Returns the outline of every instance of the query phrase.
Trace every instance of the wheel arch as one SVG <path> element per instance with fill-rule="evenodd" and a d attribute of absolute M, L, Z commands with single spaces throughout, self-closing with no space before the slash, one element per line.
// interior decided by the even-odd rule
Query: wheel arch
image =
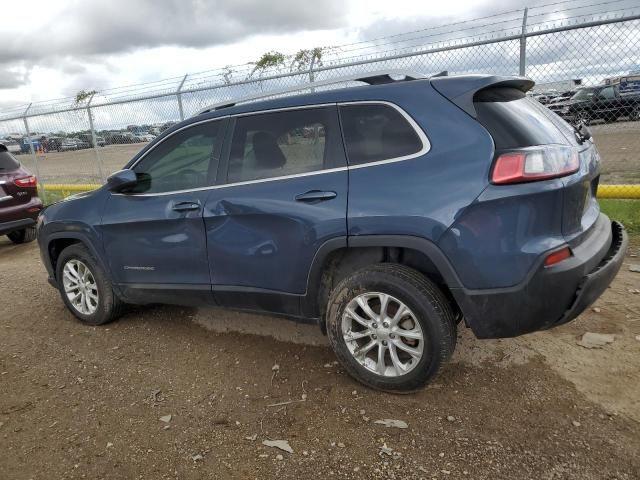
<path fill-rule="evenodd" d="M 57 261 L 62 251 L 69 246 L 76 244 L 81 244 L 86 247 L 94 258 L 106 272 L 106 270 L 100 254 L 91 240 L 84 234 L 80 232 L 61 231 L 48 235 L 46 242 L 46 252 L 48 256 L 47 260 L 50 264 L 53 278 L 55 278 L 56 273 Z"/>
<path fill-rule="evenodd" d="M 422 273 L 442 288 L 445 294 L 457 312 L 459 308 L 449 289 L 460 287 L 461 283 L 455 271 L 445 255 L 436 244 L 424 238 L 404 235 L 364 235 L 360 236 L 340 237 L 324 243 L 315 256 L 309 272 L 306 294 L 302 300 L 301 309 L 303 316 L 310 318 L 319 318 L 321 329 L 325 332 L 324 311 L 330 291 L 347 275 L 356 270 L 372 264 L 390 262 L 406 265 Z"/>

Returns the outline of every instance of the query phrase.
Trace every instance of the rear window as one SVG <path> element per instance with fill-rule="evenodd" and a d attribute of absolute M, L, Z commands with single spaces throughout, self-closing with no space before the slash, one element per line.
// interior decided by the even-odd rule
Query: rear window
<path fill-rule="evenodd" d="M 489 132 L 493 138 L 497 149 L 506 149 L 551 144 L 575 144 L 573 129 L 554 113 L 535 100 L 526 96 L 523 92 L 517 89 L 504 87 L 484 89 L 477 93 L 474 99 L 474 105 L 478 116 L 478 120 Z"/>
<path fill-rule="evenodd" d="M 379 104 L 358 104 L 340 107 L 340 112 L 349 164 L 354 165 L 397 158 L 418 153 L 423 147 L 422 142 L 414 129 L 399 111 L 387 105 Z"/>
<path fill-rule="evenodd" d="M 4 151 L 0 151 L 0 171 L 11 171 L 17 169 L 20 165 L 18 161 L 8 152 Z"/>

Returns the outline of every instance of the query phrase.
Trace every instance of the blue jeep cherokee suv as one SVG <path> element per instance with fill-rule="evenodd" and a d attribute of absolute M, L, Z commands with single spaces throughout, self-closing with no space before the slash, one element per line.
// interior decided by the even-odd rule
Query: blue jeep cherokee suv
<path fill-rule="evenodd" d="M 510 337 L 559 325 L 576 317 L 606 289 L 621 266 L 628 239 L 622 226 L 601 214 L 596 200 L 600 159 L 586 127 L 575 128 L 524 94 L 534 83 L 526 78 L 482 75 L 428 78 L 379 74 L 357 79 L 367 85 L 333 89 L 260 101 L 244 101 L 219 105 L 173 127 L 143 149 L 102 188 L 49 206 L 39 218 L 39 245 L 51 284 L 58 288 L 67 307 L 84 323 L 98 325 L 117 319 L 126 304 L 164 303 L 219 306 L 272 313 L 318 322 L 329 337 L 340 363 L 358 380 L 371 387 L 391 391 L 412 391 L 430 381 L 454 351 L 457 324 L 463 321 L 480 338 Z"/>

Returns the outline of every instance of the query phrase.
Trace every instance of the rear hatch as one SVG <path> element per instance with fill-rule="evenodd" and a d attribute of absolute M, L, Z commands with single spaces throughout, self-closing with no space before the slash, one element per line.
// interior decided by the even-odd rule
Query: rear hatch
<path fill-rule="evenodd" d="M 599 177 L 600 161 L 598 151 L 590 140 L 585 140 L 576 132 L 575 128 L 549 109 L 517 89 L 508 87 L 498 87 L 481 90 L 473 97 L 478 119 L 493 137 L 496 149 L 496 158 L 508 152 L 531 149 L 545 148 L 554 155 L 560 152 L 575 156 L 570 168 L 535 177 L 521 181 L 537 181 L 561 176 L 565 186 L 563 193 L 562 218 L 562 232 L 569 242 L 579 241 L 582 233 L 587 231 L 597 220 L 599 209 L 596 198 Z"/>
<path fill-rule="evenodd" d="M 455 77 L 448 79 L 432 79 L 432 85 L 442 94 L 479 121 L 489 132 L 493 138 L 496 149 L 492 171 L 488 174 L 493 183 L 497 183 L 494 178 L 500 157 L 507 156 L 504 183 L 521 183 L 547 180 L 551 178 L 560 178 L 564 184 L 562 206 L 562 233 L 570 245 L 580 242 L 582 235 L 592 227 L 599 215 L 599 208 L 595 198 L 598 186 L 600 159 L 596 148 L 590 140 L 585 140 L 577 134 L 575 128 L 553 112 L 525 94 L 534 84 L 531 80 L 519 77 L 470 76 L 459 81 L 452 81 Z M 508 169 L 517 165 L 519 159 L 523 170 L 520 177 Z M 525 155 L 518 158 L 518 152 Z"/>

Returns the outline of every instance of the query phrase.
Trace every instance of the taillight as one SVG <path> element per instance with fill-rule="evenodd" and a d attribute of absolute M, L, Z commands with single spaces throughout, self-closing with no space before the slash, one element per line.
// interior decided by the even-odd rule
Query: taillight
<path fill-rule="evenodd" d="M 37 180 L 35 176 L 28 176 L 30 177 L 26 177 L 15 180 L 14 182 L 18 187 L 29 188 L 33 188 L 37 187 Z"/>
<path fill-rule="evenodd" d="M 491 180 L 494 184 L 507 184 L 529 182 L 549 179 L 568 175 L 577 171 L 580 167 L 578 150 L 570 147 L 552 145 L 550 146 L 526 148 L 501 154 L 496 160 L 492 171 Z"/>

